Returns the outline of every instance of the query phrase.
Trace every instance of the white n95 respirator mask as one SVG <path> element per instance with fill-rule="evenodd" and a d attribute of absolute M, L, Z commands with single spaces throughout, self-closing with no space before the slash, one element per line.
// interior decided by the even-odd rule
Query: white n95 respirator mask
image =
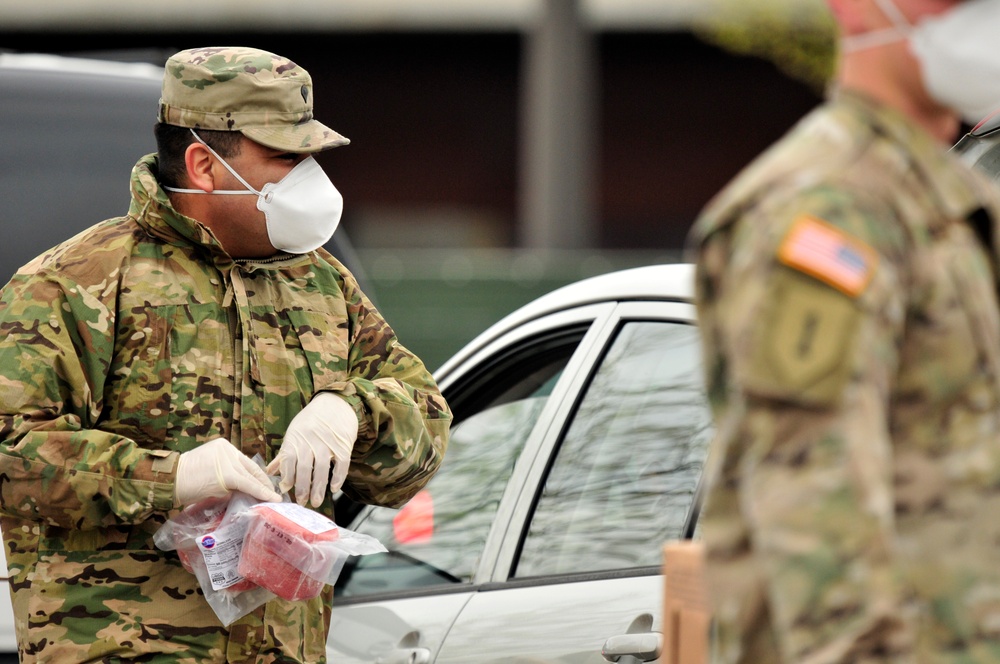
<path fill-rule="evenodd" d="M 844 37 L 841 47 L 846 53 L 882 45 L 908 38 L 911 51 L 920 64 L 925 89 L 935 101 L 959 114 L 967 124 L 975 125 L 1000 104 L 1000 39 L 996 34 L 1000 21 L 1000 0 L 967 0 L 939 14 L 924 16 L 913 26 L 891 0 L 875 0 L 892 23 L 891 27 L 863 34 Z"/>
<path fill-rule="evenodd" d="M 307 253 L 320 247 L 332 237 L 340 221 L 343 210 L 343 198 L 316 160 L 310 156 L 299 163 L 277 183 L 267 183 L 258 191 L 249 184 L 220 156 L 191 129 L 197 141 L 207 148 L 247 190 L 216 190 L 211 192 L 195 189 L 164 187 L 168 191 L 193 194 L 254 195 L 258 197 L 256 207 L 265 214 L 266 228 L 270 242 L 276 249 L 295 254 Z"/>

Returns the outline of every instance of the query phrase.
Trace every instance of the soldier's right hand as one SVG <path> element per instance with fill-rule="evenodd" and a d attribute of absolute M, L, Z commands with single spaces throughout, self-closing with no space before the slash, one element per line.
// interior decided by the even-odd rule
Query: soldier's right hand
<path fill-rule="evenodd" d="M 175 482 L 175 497 L 180 505 L 185 506 L 209 497 L 224 497 L 234 491 L 239 491 L 263 501 L 280 502 L 282 497 L 275 491 L 271 482 L 263 470 L 227 440 L 223 438 L 216 438 L 192 450 L 182 453 L 179 457 Z"/>

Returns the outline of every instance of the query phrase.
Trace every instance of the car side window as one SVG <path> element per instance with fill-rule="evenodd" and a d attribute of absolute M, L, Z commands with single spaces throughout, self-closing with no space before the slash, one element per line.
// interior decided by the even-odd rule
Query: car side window
<path fill-rule="evenodd" d="M 535 339 L 489 363 L 464 382 L 456 395 L 445 394 L 456 415 L 442 466 L 424 489 L 400 509 L 369 508 L 350 528 L 377 538 L 389 551 L 351 559 L 339 577 L 334 593 L 342 598 L 398 591 L 434 585 L 471 582 L 501 498 L 517 460 L 547 400 L 585 330 L 546 339 Z"/>
<path fill-rule="evenodd" d="M 591 381 L 561 443 L 538 500 L 515 571 L 517 577 L 568 574 L 660 565 L 661 548 L 655 544 L 683 536 L 707 451 L 712 423 L 702 387 L 698 334 L 694 326 L 680 323 L 644 321 L 623 324 Z"/>

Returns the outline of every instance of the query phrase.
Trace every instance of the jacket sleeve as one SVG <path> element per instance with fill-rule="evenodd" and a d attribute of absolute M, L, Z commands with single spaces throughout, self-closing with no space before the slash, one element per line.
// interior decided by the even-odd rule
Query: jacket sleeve
<path fill-rule="evenodd" d="M 899 363 L 897 348 L 907 284 L 890 251 L 863 265 L 870 279 L 865 289 L 843 291 L 829 282 L 844 274 L 824 274 L 820 263 L 810 275 L 778 258 L 796 225 L 826 219 L 833 244 L 868 235 L 861 216 L 830 204 L 834 194 L 818 192 L 811 198 L 794 201 L 790 210 L 766 210 L 767 219 L 747 217 L 739 227 L 710 237 L 699 253 L 697 304 L 706 361 L 706 374 L 718 431 L 707 473 L 708 495 L 701 526 L 705 540 L 714 611 L 719 621 L 720 647 L 725 651 L 772 651 L 775 661 L 895 661 L 912 630 L 902 609 L 894 550 L 892 445 L 888 411 L 891 385 Z M 774 630 L 764 630 L 775 643 L 762 647 L 761 621 L 770 622 Z"/>
<path fill-rule="evenodd" d="M 134 441 L 95 428 L 104 406 L 102 395 L 115 344 L 115 283 L 104 280 L 99 285 L 88 287 L 42 271 L 18 273 L 0 294 L 0 510 L 7 515 L 66 528 L 89 528 L 142 521 L 156 511 L 166 512 L 173 507 L 173 482 L 177 453 L 139 448 Z"/>
<path fill-rule="evenodd" d="M 347 271 L 344 289 L 350 325 L 349 374 L 347 384 L 337 391 L 353 405 L 359 417 L 359 431 L 344 492 L 353 499 L 363 503 L 395 507 L 401 506 L 423 487 L 440 466 L 447 446 L 452 415 L 435 381 L 420 359 L 398 342 L 394 332 L 357 285 Z"/>

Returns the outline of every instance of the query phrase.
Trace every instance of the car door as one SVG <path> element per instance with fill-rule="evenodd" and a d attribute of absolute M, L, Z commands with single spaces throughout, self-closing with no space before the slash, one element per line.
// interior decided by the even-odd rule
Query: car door
<path fill-rule="evenodd" d="M 458 415 L 444 466 L 425 491 L 400 511 L 371 509 L 351 526 L 380 538 L 391 551 L 381 559 L 367 556 L 342 576 L 334 609 L 329 651 L 332 662 L 604 661 L 601 648 L 653 658 L 657 654 L 662 581 L 658 571 L 661 542 L 690 533 L 693 521 L 690 510 L 709 433 L 690 305 L 660 302 L 599 305 L 539 320 L 495 342 L 471 359 L 444 388 Z"/>
<path fill-rule="evenodd" d="M 427 487 L 399 510 L 367 508 L 348 524 L 351 529 L 375 536 L 386 545 L 390 552 L 350 560 L 336 585 L 327 657 L 338 663 L 432 662 L 456 617 L 483 583 L 491 580 L 502 540 L 495 533 L 506 531 L 509 517 L 528 473 L 565 396 L 570 377 L 587 371 L 586 361 L 615 305 L 607 302 L 554 313 L 511 330 L 473 355 L 440 383 L 456 415 L 443 465 Z"/>
<path fill-rule="evenodd" d="M 702 389 L 699 344 L 691 306 L 673 303 L 622 303 L 608 319 L 587 363 L 593 370 L 575 377 L 565 393 L 576 397 L 562 403 L 521 489 L 504 534 L 491 582 L 480 585 L 452 627 L 436 661 L 440 664 L 467 662 L 578 663 L 658 661 L 662 614 L 663 580 L 660 572 L 662 544 L 667 540 L 691 536 L 696 518 L 692 508 L 711 433 L 710 417 Z"/>

